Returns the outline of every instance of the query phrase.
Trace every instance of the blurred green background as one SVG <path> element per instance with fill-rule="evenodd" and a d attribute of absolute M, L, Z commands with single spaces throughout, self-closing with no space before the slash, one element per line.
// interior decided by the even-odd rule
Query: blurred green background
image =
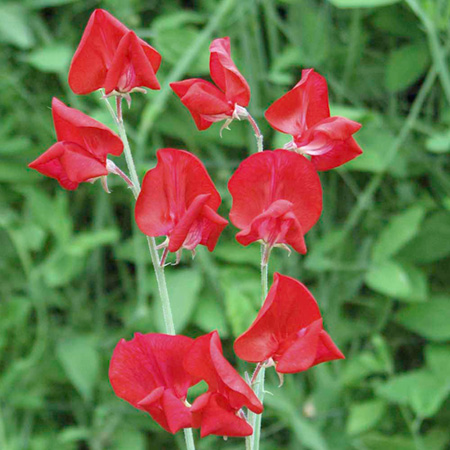
<path fill-rule="evenodd" d="M 232 202 L 225 183 L 241 160 L 256 149 L 249 123 L 235 123 L 219 138 L 220 123 L 201 134 L 167 83 L 189 76 L 208 77 L 208 46 L 212 38 L 230 35 L 234 60 L 252 87 L 250 110 L 262 126 L 266 148 L 281 147 L 290 137 L 274 133 L 263 119 L 265 109 L 299 80 L 302 68 L 313 67 L 328 79 L 333 115 L 342 115 L 364 123 L 356 137 L 365 154 L 343 168 L 320 174 L 324 190 L 324 212 L 317 226 L 307 235 L 307 257 L 274 250 L 270 268 L 300 279 L 313 291 L 321 306 L 326 328 L 348 359 L 318 366 L 302 374 L 287 377 L 281 390 L 273 371 L 269 369 L 262 449 L 360 450 L 443 450 L 448 447 L 450 431 L 450 292 L 450 180 L 448 176 L 450 144 L 450 3 L 446 0 L 195 0 L 104 0 L 11 0 L 0 2 L 0 445 L 1 450 L 88 449 L 138 450 L 184 448 L 182 432 L 174 438 L 160 429 L 150 418 L 114 396 L 107 377 L 109 359 L 116 341 L 137 332 L 163 331 L 155 282 L 144 239 L 132 222 L 132 195 L 111 175 L 112 195 L 106 195 L 98 184 L 84 184 L 75 192 L 63 191 L 57 183 L 25 167 L 55 141 L 50 108 L 52 95 L 114 127 L 98 92 L 82 98 L 71 94 L 67 84 L 68 65 L 93 8 L 104 7 L 157 48 L 164 58 L 158 77 L 163 90 L 133 95 L 133 106 L 124 114 L 140 175 L 155 164 L 155 149 L 167 146 L 190 149 L 204 161 L 223 197 L 222 214 L 226 216 Z M 181 266 L 166 269 L 178 332 L 194 336 L 219 328 L 227 356 L 243 372 L 251 367 L 237 360 L 232 351 L 232 340 L 252 322 L 259 304 L 259 245 L 242 248 L 234 241 L 235 228 L 227 227 L 212 255 L 201 249 L 193 262 L 185 252 Z M 209 437 L 198 442 L 198 449 L 244 449 L 244 440 Z M 124 160 L 114 159 L 125 170 Z"/>

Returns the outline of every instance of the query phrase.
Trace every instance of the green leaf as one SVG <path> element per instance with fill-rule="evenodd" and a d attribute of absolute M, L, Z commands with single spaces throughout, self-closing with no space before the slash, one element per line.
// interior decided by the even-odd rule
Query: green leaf
<path fill-rule="evenodd" d="M 34 45 L 35 39 L 30 27 L 28 13 L 26 9 L 19 3 L 5 3 L 0 6 L 0 42 L 15 45 L 23 49 L 28 49 Z"/>
<path fill-rule="evenodd" d="M 395 320 L 408 329 L 434 341 L 441 341 L 450 340 L 450 297 L 446 296 L 435 296 L 425 304 L 414 305 L 402 308 L 395 316 Z"/>
<path fill-rule="evenodd" d="M 449 391 L 447 383 L 444 383 L 430 371 L 422 369 L 395 376 L 391 378 L 386 382 L 378 386 L 376 390 L 377 394 L 393 403 L 412 406 L 412 408 L 419 417 L 431 417 L 437 413 L 447 396 Z"/>
<path fill-rule="evenodd" d="M 390 297 L 400 300 L 415 302 L 420 301 L 424 301 L 427 299 L 428 289 L 427 279 L 424 273 L 415 267 L 399 263 L 392 260 L 388 260 L 377 264 L 372 265 L 366 275 L 365 280 L 367 285 L 375 291 Z"/>
<path fill-rule="evenodd" d="M 383 435 L 380 433 L 374 432 L 361 437 L 364 447 L 362 447 L 366 450 L 411 450 L 416 448 L 415 443 L 412 438 L 406 437 L 402 435 Z"/>
<path fill-rule="evenodd" d="M 427 366 L 436 377 L 440 379 L 445 383 L 448 383 L 450 387 L 450 380 L 448 376 L 450 373 L 450 345 L 439 345 L 433 344 L 427 346 L 425 350 L 425 355 Z"/>
<path fill-rule="evenodd" d="M 165 275 L 168 289 L 175 328 L 180 334 L 189 322 L 199 299 L 199 295 L 203 282 L 202 276 L 199 271 L 192 269 L 181 269 L 177 268 L 175 271 L 167 270 Z M 154 296 L 154 302 L 153 307 L 156 329 L 160 332 L 165 333 L 166 329 L 161 306 L 161 302 L 156 282 L 153 279 L 152 273 L 152 289 Z"/>
<path fill-rule="evenodd" d="M 342 8 L 363 8 L 378 7 L 390 5 L 400 2 L 402 0 L 329 0 L 330 3 L 337 7 Z"/>
<path fill-rule="evenodd" d="M 119 240 L 120 234 L 117 229 L 103 229 L 103 230 L 81 233 L 78 234 L 67 247 L 68 254 L 75 256 L 83 256 L 95 249 L 107 245 L 111 245 Z"/>
<path fill-rule="evenodd" d="M 382 400 L 377 399 L 375 400 L 371 400 L 361 403 L 351 405 L 346 427 L 347 431 L 350 435 L 354 435 L 365 432 L 373 428 L 380 420 L 383 416 L 386 410 L 386 403 Z"/>
<path fill-rule="evenodd" d="M 223 306 L 214 298 L 201 297 L 195 313 L 193 321 L 197 326 L 206 332 L 210 332 L 212 330 L 217 330 L 222 338 L 227 338 L 229 335 L 229 330 L 227 324 L 226 317 L 224 313 Z"/>
<path fill-rule="evenodd" d="M 425 72 L 429 64 L 429 55 L 427 47 L 423 42 L 416 44 L 409 44 L 394 50 L 388 57 L 386 65 L 385 80 L 387 89 L 392 92 L 396 92 L 404 90 L 416 82 Z"/>
<path fill-rule="evenodd" d="M 54 44 L 38 49 L 37 49 L 30 53 L 27 58 L 27 62 L 41 72 L 56 73 L 63 73 L 67 71 L 73 54 L 72 48 L 63 44 Z"/>
<path fill-rule="evenodd" d="M 405 247 L 399 254 L 401 257 L 417 263 L 429 263 L 434 262 L 446 257 L 450 254 L 450 213 L 446 211 L 438 211 L 425 219 L 418 235 L 409 243 Z"/>
<path fill-rule="evenodd" d="M 372 352 L 368 351 L 363 351 L 353 358 L 343 361 L 343 369 L 342 380 L 343 384 L 348 386 L 355 385 L 367 377 L 376 374 L 381 374 L 386 373 L 389 369 L 389 364 L 387 361 L 383 360 Z"/>
<path fill-rule="evenodd" d="M 62 340 L 58 343 L 56 351 L 57 357 L 69 379 L 86 401 L 92 399 L 94 389 L 98 378 L 100 367 L 100 359 L 98 351 L 91 336 L 76 336 Z"/>
<path fill-rule="evenodd" d="M 436 132 L 431 135 L 426 141 L 425 146 L 428 151 L 432 153 L 437 153 L 437 154 L 450 152 L 450 130 L 446 132 Z"/>
<path fill-rule="evenodd" d="M 393 256 L 408 242 L 419 232 L 419 228 L 426 212 L 425 208 L 421 206 L 415 206 L 393 217 L 385 228 L 381 232 L 377 240 L 374 245 L 372 253 L 372 259 L 377 262 L 387 259 Z"/>

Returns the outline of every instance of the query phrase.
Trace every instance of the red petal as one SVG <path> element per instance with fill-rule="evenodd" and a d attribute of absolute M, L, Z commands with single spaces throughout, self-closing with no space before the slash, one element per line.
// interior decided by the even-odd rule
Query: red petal
<path fill-rule="evenodd" d="M 304 285 L 295 279 L 276 273 L 273 284 L 264 303 L 252 325 L 240 336 L 235 340 L 234 349 L 238 357 L 249 362 L 262 362 L 276 355 L 279 350 L 294 338 L 295 333 L 321 318 L 321 315 L 317 303 L 312 295 Z"/>
<path fill-rule="evenodd" d="M 299 332 L 296 339 L 281 355 L 276 366 L 276 371 L 280 373 L 296 373 L 307 370 L 314 365 L 314 361 L 317 353 L 320 332 L 322 331 L 322 319 L 318 319 Z"/>
<path fill-rule="evenodd" d="M 245 246 L 253 242 L 261 240 L 271 246 L 284 243 L 291 246 L 300 253 L 306 254 L 306 247 L 301 226 L 296 217 L 292 212 L 293 206 L 291 202 L 284 200 L 277 200 L 251 222 L 250 226 L 239 232 L 236 236 L 237 241 Z"/>
<path fill-rule="evenodd" d="M 247 106 L 250 100 L 250 89 L 248 83 L 236 67 L 231 57 L 230 44 L 229 36 L 224 38 L 216 39 L 210 44 L 210 73 L 213 80 L 218 87 L 225 93 L 227 100 L 238 104 L 243 107 Z"/>
<path fill-rule="evenodd" d="M 279 99 L 272 104 L 265 113 L 265 117 L 272 127 L 281 132 L 295 136 L 300 135 L 318 122 L 330 116 L 328 101 L 328 92 L 325 78 L 317 73 L 312 69 L 302 70 L 302 77 L 296 86 Z"/>
<path fill-rule="evenodd" d="M 192 407 L 192 411 L 194 416 L 194 423 L 201 427 L 201 438 L 211 435 L 234 437 L 242 437 L 251 435 L 253 431 L 252 427 L 244 419 L 237 416 L 235 410 L 228 405 L 226 398 L 217 393 L 207 393 L 197 398 Z"/>
<path fill-rule="evenodd" d="M 44 175 L 58 180 L 62 187 L 68 190 L 75 190 L 78 186 L 79 183 L 69 179 L 66 171 L 60 160 L 65 151 L 65 143 L 58 142 L 52 146 L 29 165 L 29 167 L 36 170 Z"/>
<path fill-rule="evenodd" d="M 185 369 L 194 376 L 204 379 L 212 392 L 218 392 L 226 398 L 231 408 L 236 411 L 242 407 L 246 406 L 255 413 L 261 413 L 263 409 L 262 405 L 250 387 L 240 376 L 223 355 L 220 339 L 217 330 L 196 339 L 188 354 L 185 356 L 184 365 Z"/>
<path fill-rule="evenodd" d="M 91 153 L 102 162 L 106 162 L 106 155 L 111 154 L 117 156 L 121 155 L 123 148 L 123 143 L 117 134 L 104 125 L 78 110 L 67 106 L 57 98 L 53 98 L 52 103 L 52 111 L 54 123 L 58 141 L 66 141 L 76 143 Z"/>
<path fill-rule="evenodd" d="M 136 34 L 130 30 L 121 40 L 115 54 L 104 83 L 105 94 L 109 94 L 114 90 L 118 92 L 128 92 L 137 87 L 147 87 L 151 89 L 160 89 L 154 70 L 143 49 Z"/>
<path fill-rule="evenodd" d="M 199 130 L 207 129 L 212 123 L 224 119 L 220 116 L 232 116 L 234 108 L 228 101 L 224 93 L 211 83 L 204 80 L 195 78 L 172 83 L 170 85 L 172 89 L 182 102 L 189 110 Z"/>
<path fill-rule="evenodd" d="M 168 148 L 158 150 L 157 154 L 158 162 L 156 167 L 148 172 L 144 178 L 141 192 L 136 203 L 135 216 L 138 225 L 142 232 L 150 236 L 170 236 L 179 223 L 180 227 L 175 233 L 173 247 L 177 247 L 186 231 L 186 225 L 194 217 L 193 210 L 196 206 L 191 206 L 195 201 L 199 202 L 198 196 L 209 195 L 208 199 L 204 202 L 203 207 L 207 206 L 216 211 L 220 204 L 221 198 L 201 161 L 197 157 L 186 151 Z M 184 219 L 186 223 L 180 222 Z M 189 214 L 185 217 L 188 210 Z"/>
<path fill-rule="evenodd" d="M 196 378 L 186 372 L 182 366 L 183 357 L 192 345 L 193 340 L 184 336 L 173 336 L 153 333 L 144 335 L 136 333 L 134 338 L 128 342 L 122 340 L 117 344 L 112 357 L 109 370 L 110 381 L 116 395 L 130 403 L 137 408 L 141 408 L 145 405 L 150 405 L 154 399 L 147 397 L 156 389 L 162 387 L 170 390 L 178 399 L 185 400 L 188 388 L 198 382 Z M 180 407 L 184 404 L 180 402 Z"/>
<path fill-rule="evenodd" d="M 345 357 L 339 349 L 325 330 L 322 330 L 319 336 L 319 340 L 317 352 L 313 365 L 316 365 L 325 362 L 338 359 L 345 359 Z"/>
<path fill-rule="evenodd" d="M 69 84 L 72 90 L 77 94 L 87 94 L 103 87 L 106 78 L 107 72 L 113 61 L 115 53 L 123 36 L 130 30 L 109 13 L 101 9 L 96 9 L 90 17 L 80 43 L 74 55 L 69 72 Z M 140 44 L 155 74 L 160 66 L 161 58 L 158 52 L 145 42 L 139 38 Z"/>
<path fill-rule="evenodd" d="M 296 144 L 305 153 L 311 155 L 311 160 L 318 170 L 328 170 L 339 166 L 361 154 L 362 151 L 351 136 L 361 128 L 361 124 L 342 117 L 331 117 L 320 122 L 306 132 L 295 140 Z"/>
<path fill-rule="evenodd" d="M 274 151 L 266 151 L 254 154 L 242 162 L 227 184 L 233 199 L 233 204 L 230 213 L 230 220 L 237 228 L 244 229 L 250 226 L 253 220 L 269 208 L 276 200 L 285 200 L 293 203 L 293 211 L 305 234 L 319 219 L 322 209 L 322 191 L 319 178 L 313 165 L 303 156 L 287 150 L 276 150 Z"/>
<path fill-rule="evenodd" d="M 191 228 L 193 224 L 197 219 L 200 214 L 202 209 L 209 198 L 211 194 L 204 194 L 196 197 L 169 235 L 169 252 L 175 252 L 182 247 Z"/>

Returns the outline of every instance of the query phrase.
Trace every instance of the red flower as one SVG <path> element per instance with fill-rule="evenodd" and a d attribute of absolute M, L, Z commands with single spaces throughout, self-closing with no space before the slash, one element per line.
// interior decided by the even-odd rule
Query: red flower
<path fill-rule="evenodd" d="M 303 236 L 319 219 L 322 209 L 322 191 L 319 178 L 312 164 L 304 157 L 295 153 L 280 149 L 273 151 L 266 151 L 254 154 L 242 162 L 227 184 L 233 199 L 233 203 L 230 215 L 231 222 L 242 231 L 237 234 L 236 238 L 243 246 L 259 240 L 271 247 L 284 244 L 291 245 L 297 252 L 306 253 L 306 247 Z"/>
<path fill-rule="evenodd" d="M 213 40 L 210 46 L 210 75 L 215 84 L 197 78 L 171 83 L 170 86 L 190 112 L 199 130 L 204 130 L 210 127 L 214 121 L 228 120 L 227 124 L 234 118 L 246 118 L 246 107 L 250 100 L 250 89 L 245 79 L 238 70 L 231 58 L 229 37 Z"/>
<path fill-rule="evenodd" d="M 192 416 L 189 408 L 185 402 L 188 389 L 200 380 L 189 374 L 183 368 L 183 357 L 192 345 L 193 339 L 186 337 L 152 333 L 144 335 L 136 333 L 134 338 L 127 343 L 123 338 L 116 346 L 109 366 L 109 378 L 115 394 L 137 408 L 148 412 L 154 420 L 166 430 L 175 434 L 179 429 L 192 427 Z"/>
<path fill-rule="evenodd" d="M 120 138 L 107 127 L 79 111 L 69 107 L 54 97 L 52 103 L 52 113 L 58 142 L 52 146 L 36 160 L 29 164 L 30 167 L 49 177 L 57 179 L 62 187 L 69 190 L 75 190 L 81 182 L 90 181 L 98 177 L 105 176 L 109 173 L 108 166 L 113 163 L 107 161 L 107 154 L 118 156 L 123 152 L 123 144 Z"/>
<path fill-rule="evenodd" d="M 294 373 L 304 371 L 315 365 L 336 359 L 343 359 L 343 355 L 322 327 L 322 318 L 316 300 L 304 285 L 295 279 L 276 273 L 274 277 L 274 282 L 262 307 L 257 317 L 249 329 L 236 339 L 234 346 L 236 354 L 242 359 L 253 363 L 261 362 L 271 359 L 275 362 L 277 373 Z"/>
<path fill-rule="evenodd" d="M 137 223 L 142 232 L 153 237 L 168 236 L 168 248 L 170 252 L 175 252 L 182 248 L 193 250 L 199 244 L 207 246 L 210 251 L 214 249 L 220 234 L 228 222 L 216 213 L 221 202 L 221 198 L 201 161 L 196 156 L 186 151 L 169 148 L 157 150 L 157 166 L 147 172 L 144 178 L 141 192 L 136 202 L 135 217 Z"/>
<path fill-rule="evenodd" d="M 225 436 L 247 436 L 252 434 L 252 428 L 239 412 L 242 407 L 246 407 L 255 413 L 259 414 L 263 412 L 263 407 L 251 388 L 240 376 L 223 355 L 219 334 L 215 331 L 206 335 L 197 338 L 184 359 L 184 367 L 192 376 L 203 379 L 208 384 L 209 390 L 197 398 L 192 406 L 194 428 L 201 427 L 201 438 L 211 434 Z"/>
<path fill-rule="evenodd" d="M 273 128 L 279 131 L 293 136 L 293 140 L 285 148 L 309 155 L 317 170 L 328 170 L 339 166 L 358 156 L 362 151 L 352 136 L 361 128 L 361 124 L 342 117 L 330 117 L 327 86 L 325 78 L 318 74 L 312 69 L 302 70 L 302 77 L 295 87 L 271 105 L 265 113 L 266 118 Z"/>
<path fill-rule="evenodd" d="M 161 56 L 155 49 L 138 37 L 118 20 L 105 10 L 97 9 L 92 13 L 82 37 L 81 41 L 73 57 L 69 73 L 69 85 L 76 94 L 87 94 L 104 87 L 106 95 L 113 93 L 127 94 L 142 87 L 147 87 L 151 89 L 160 89 L 156 76 L 161 62 Z"/>

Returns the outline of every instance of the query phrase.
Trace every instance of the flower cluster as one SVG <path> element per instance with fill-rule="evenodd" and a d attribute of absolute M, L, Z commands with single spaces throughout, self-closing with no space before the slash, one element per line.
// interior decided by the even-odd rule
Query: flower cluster
<path fill-rule="evenodd" d="M 109 368 L 109 380 L 116 395 L 140 410 L 146 411 L 160 426 L 171 433 L 188 428 L 198 428 L 202 437 L 212 434 L 223 436 L 248 436 L 254 433 L 246 414 L 261 414 L 264 407 L 253 390 L 256 374 L 263 368 L 273 366 L 279 374 L 302 372 L 315 365 L 344 357 L 324 328 L 318 304 L 307 288 L 294 279 L 275 272 L 273 283 L 254 322 L 234 343 L 234 351 L 240 359 L 259 364 L 249 385 L 224 357 L 220 337 L 216 331 L 193 339 L 186 336 L 154 333 L 136 334 L 131 341 L 120 340 L 114 351 Z M 341 165 L 360 154 L 361 150 L 352 136 L 362 125 L 342 117 L 330 117 L 326 79 L 308 68 L 294 88 L 273 103 L 264 115 L 274 129 L 292 136 L 292 140 L 282 149 L 259 151 L 244 160 L 230 178 L 228 188 L 233 200 L 229 221 L 239 229 L 235 239 L 244 246 L 258 241 L 264 248 L 262 266 L 267 268 L 270 253 L 276 246 L 306 254 L 305 234 L 318 222 L 322 212 L 322 188 L 317 171 L 328 170 Z M 52 107 L 57 142 L 29 166 L 47 176 L 57 179 L 63 188 L 73 190 L 82 182 L 103 179 L 110 173 L 122 176 L 136 195 L 135 220 L 140 230 L 149 237 L 166 239 L 154 250 L 164 249 L 155 269 L 161 278 L 168 253 L 174 251 L 178 263 L 183 248 L 194 252 L 198 244 L 213 251 L 228 221 L 218 214 L 221 198 L 202 162 L 188 151 L 170 148 L 157 150 L 157 165 L 148 171 L 143 180 L 142 188 L 108 159 L 107 155 L 120 156 L 129 143 L 93 119 L 53 98 Z M 156 76 L 161 60 L 159 53 L 105 10 L 96 10 L 91 16 L 72 61 L 69 74 L 69 85 L 77 95 L 101 90 L 106 101 L 108 96 L 116 96 L 117 113 L 116 120 L 123 137 L 124 130 L 120 107 L 123 98 L 130 102 L 130 93 L 160 88 Z M 213 40 L 210 49 L 210 74 L 214 83 L 197 78 L 174 82 L 170 86 L 190 112 L 199 130 L 205 130 L 215 122 L 223 121 L 226 128 L 233 119 L 249 120 L 262 146 L 262 136 L 255 121 L 246 108 L 250 101 L 250 87 L 232 60 L 229 37 Z M 188 401 L 189 389 L 201 381 L 207 384 L 207 391 Z"/>

